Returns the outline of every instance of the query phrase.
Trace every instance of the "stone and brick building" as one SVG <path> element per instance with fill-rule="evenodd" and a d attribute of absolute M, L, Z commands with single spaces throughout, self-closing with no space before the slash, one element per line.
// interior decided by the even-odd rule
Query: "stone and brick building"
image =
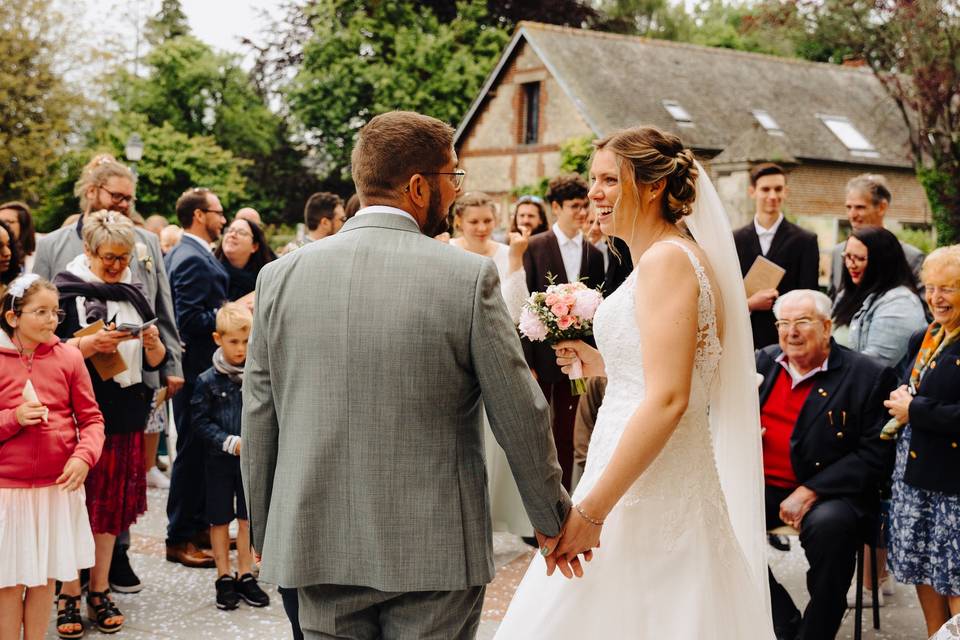
<path fill-rule="evenodd" d="M 908 135 L 899 110 L 867 68 L 825 64 L 744 52 L 523 22 L 458 128 L 455 142 L 462 166 L 468 171 L 466 189 L 485 191 L 509 203 L 511 190 L 559 172 L 561 144 L 571 138 L 598 137 L 636 124 L 649 124 L 677 133 L 708 166 L 736 227 L 752 217 L 752 204 L 746 197 L 748 167 L 757 161 L 782 161 L 789 169 L 789 196 L 785 208 L 788 215 L 819 234 L 823 248 L 845 235 L 844 188 L 848 179 L 865 172 L 882 173 L 891 182 L 893 201 L 888 218 L 892 225 L 928 227 L 932 216 L 924 192 L 914 176 L 908 150 Z"/>

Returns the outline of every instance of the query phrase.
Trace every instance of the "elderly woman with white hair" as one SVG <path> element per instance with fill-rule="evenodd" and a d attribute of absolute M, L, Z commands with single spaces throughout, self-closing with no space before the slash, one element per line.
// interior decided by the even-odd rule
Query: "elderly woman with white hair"
<path fill-rule="evenodd" d="M 96 548 L 96 565 L 91 569 L 87 602 L 89 609 L 88 615 L 102 632 L 113 633 L 123 627 L 124 617 L 109 596 L 109 571 L 115 538 L 146 511 L 146 485 L 144 468 L 143 433 L 153 393 L 143 381 L 143 372 L 158 369 L 165 362 L 166 350 L 155 324 L 143 325 L 156 320 L 155 311 L 144 294 L 143 284 L 135 280 L 129 267 L 135 248 L 136 237 L 131 221 L 120 213 L 100 211 L 86 217 L 83 227 L 84 253 L 73 259 L 55 279 L 65 317 L 57 332 L 60 337 L 80 350 L 90 371 L 95 395 L 104 417 L 106 438 L 101 459 L 88 475 L 85 483 L 86 501 Z M 62 594 L 79 599 L 80 583 L 75 581 L 63 586 Z M 79 637 L 69 634 L 71 629 L 59 628 L 60 637 Z M 77 616 L 72 630 L 83 633 Z"/>
<path fill-rule="evenodd" d="M 875 359 L 842 346 L 831 338 L 831 299 L 818 291 L 799 289 L 783 294 L 773 306 L 779 342 L 756 352 L 757 371 L 763 378 L 759 390 L 761 413 L 767 525 L 770 529 L 785 523 L 799 530 L 802 546 L 810 567 L 806 578 L 811 600 L 802 615 L 788 594 L 770 572 L 771 599 L 776 637 L 810 640 L 835 637 L 846 609 L 844 596 L 854 572 L 857 549 L 863 542 L 863 532 L 875 530 L 879 507 L 879 487 L 891 472 L 894 448 L 878 436 L 884 419 L 883 401 L 897 384 L 893 371 Z"/>
<path fill-rule="evenodd" d="M 885 403 L 892 418 L 883 430 L 887 437 L 898 437 L 891 509 L 889 559 L 895 576 L 903 583 L 915 585 L 929 634 L 933 634 L 952 616 L 960 613 L 960 453 L 960 244 L 936 249 L 926 258 L 921 272 L 926 300 L 934 320 L 925 330 L 913 335 L 907 353 L 912 369 Z"/>

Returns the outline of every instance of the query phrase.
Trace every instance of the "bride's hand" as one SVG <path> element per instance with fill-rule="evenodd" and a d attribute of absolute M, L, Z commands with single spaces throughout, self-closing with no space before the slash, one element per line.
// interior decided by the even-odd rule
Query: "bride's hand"
<path fill-rule="evenodd" d="M 605 364 L 599 351 L 582 341 L 578 340 L 564 340 L 553 345 L 555 352 L 557 364 L 565 374 L 569 374 L 573 362 L 576 357 L 581 361 L 583 377 L 605 376 Z"/>
<path fill-rule="evenodd" d="M 578 555 L 582 554 L 585 561 L 590 561 L 592 557 L 592 549 L 600 546 L 600 536 L 602 529 L 602 524 L 595 524 L 577 510 L 577 506 L 573 506 L 570 511 L 555 552 L 557 559 L 557 565 L 567 578 L 574 576 L 581 577 L 583 572 L 580 566 Z M 569 561 L 572 574 L 564 570 L 564 561 Z"/>

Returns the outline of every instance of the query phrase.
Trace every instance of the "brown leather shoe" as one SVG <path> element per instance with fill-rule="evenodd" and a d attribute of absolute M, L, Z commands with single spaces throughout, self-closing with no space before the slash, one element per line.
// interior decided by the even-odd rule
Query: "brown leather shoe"
<path fill-rule="evenodd" d="M 215 564 L 213 556 L 199 549 L 192 543 L 185 543 L 176 545 L 167 545 L 166 550 L 166 557 L 167 561 L 178 563 L 190 568 L 214 568 Z"/>

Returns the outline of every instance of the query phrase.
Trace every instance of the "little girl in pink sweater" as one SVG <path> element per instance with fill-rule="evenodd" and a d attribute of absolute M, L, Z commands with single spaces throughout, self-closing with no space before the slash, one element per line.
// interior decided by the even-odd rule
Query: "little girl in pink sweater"
<path fill-rule="evenodd" d="M 18 637 L 22 626 L 24 640 L 44 638 L 55 581 L 75 580 L 78 570 L 94 565 L 94 543 L 85 504 L 84 479 L 99 457 L 104 441 L 103 421 L 83 358 L 77 349 L 62 343 L 54 334 L 61 317 L 57 291 L 51 283 L 34 275 L 23 275 L 13 281 L 0 302 L 0 418 L 0 630 L 0 637 Z M 76 600 L 65 602 L 57 625 L 60 637 L 79 637 L 83 632 Z"/>

